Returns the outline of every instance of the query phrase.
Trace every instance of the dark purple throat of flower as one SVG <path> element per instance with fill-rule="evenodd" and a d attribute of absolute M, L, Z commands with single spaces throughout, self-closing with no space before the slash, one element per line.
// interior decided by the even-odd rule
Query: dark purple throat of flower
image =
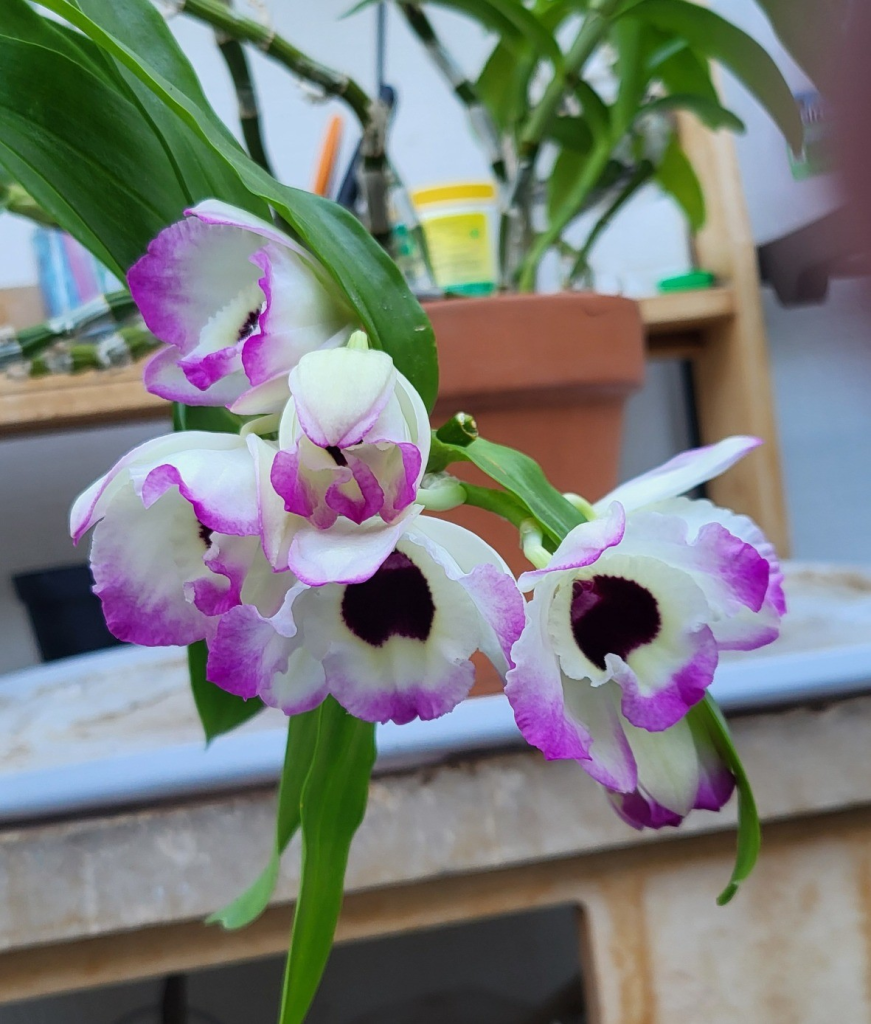
<path fill-rule="evenodd" d="M 252 335 L 257 327 L 260 314 L 262 310 L 262 306 L 248 312 L 244 321 L 238 330 L 237 341 L 243 341 Z"/>
<path fill-rule="evenodd" d="M 655 639 L 661 627 L 661 619 L 656 599 L 650 592 L 635 581 L 616 576 L 597 575 L 591 579 L 574 581 L 570 616 L 573 635 L 580 650 L 594 665 L 605 670 L 605 656 L 610 653 L 625 659 L 634 650 Z"/>
<path fill-rule="evenodd" d="M 428 638 L 433 624 L 435 608 L 429 586 L 421 570 L 405 555 L 395 550 L 370 579 L 362 583 L 347 585 L 342 601 L 342 615 L 347 628 L 363 641 L 375 647 L 380 647 L 394 635 L 425 642 Z"/>

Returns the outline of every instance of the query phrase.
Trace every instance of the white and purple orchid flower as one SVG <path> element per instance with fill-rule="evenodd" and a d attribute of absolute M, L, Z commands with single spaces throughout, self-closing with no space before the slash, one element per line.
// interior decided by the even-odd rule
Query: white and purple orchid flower
<path fill-rule="evenodd" d="M 288 397 L 287 376 L 305 353 L 344 344 L 353 329 L 353 316 L 321 266 L 289 237 L 269 223 L 218 200 L 207 200 L 188 211 L 185 219 L 166 228 L 151 243 L 146 254 L 128 271 L 129 288 L 150 330 L 169 346 L 151 359 L 144 372 L 147 389 L 162 397 L 190 405 L 227 406 L 242 414 L 261 414 L 279 411 Z"/>
<path fill-rule="evenodd" d="M 253 436 L 248 440 L 257 462 L 264 551 L 276 570 L 290 569 L 302 581 L 310 585 L 363 582 L 371 576 L 393 549 L 409 523 L 422 509 L 414 501 L 429 455 L 430 427 L 423 401 L 386 353 L 365 348 L 365 336 L 357 334 L 349 347 L 311 353 L 303 357 L 289 376 L 290 396 L 280 420 L 277 443 Z"/>
<path fill-rule="evenodd" d="M 620 796 L 625 816 L 641 819 L 639 799 L 648 801 L 651 823 L 666 824 L 668 815 L 681 817 L 694 805 L 711 806 L 728 788 L 722 778 L 707 784 L 710 759 L 700 757 L 684 719 L 712 682 L 721 649 L 754 649 L 775 639 L 785 607 L 781 572 L 771 545 L 752 521 L 704 502 L 675 497 L 728 468 L 760 443 L 754 439 L 738 437 L 680 455 L 662 467 L 624 484 L 593 507 L 594 518 L 570 531 L 546 566 L 520 576 L 520 588 L 533 593 L 525 631 L 512 652 L 515 666 L 507 676 L 506 691 L 522 734 L 550 758 L 575 758 L 596 780 Z M 674 782 L 674 768 L 665 768 L 667 753 L 685 747 L 680 795 L 659 792 Z"/>
<path fill-rule="evenodd" d="M 359 582 L 311 587 L 285 572 L 284 594 L 269 607 L 264 602 L 239 605 L 222 617 L 209 651 L 208 678 L 243 698 L 257 697 L 291 715 L 310 709 L 331 693 L 349 712 L 367 721 L 406 723 L 416 718 L 431 719 L 451 711 L 469 693 L 475 676 L 471 656 L 480 649 L 504 676 L 510 664 L 510 651 L 524 624 L 524 603 L 511 574 L 498 554 L 478 537 L 458 525 L 424 516 L 411 522 L 375 571 Z"/>
<path fill-rule="evenodd" d="M 71 512 L 71 532 L 76 543 L 96 523 L 91 550 L 92 571 L 109 629 L 119 639 L 148 646 L 184 645 L 210 636 L 220 615 L 242 600 L 242 587 L 251 564 L 259 560 L 267 577 L 272 574 L 260 550 L 254 464 L 244 441 L 238 435 L 190 431 L 156 438 L 134 449 L 78 498 Z"/>

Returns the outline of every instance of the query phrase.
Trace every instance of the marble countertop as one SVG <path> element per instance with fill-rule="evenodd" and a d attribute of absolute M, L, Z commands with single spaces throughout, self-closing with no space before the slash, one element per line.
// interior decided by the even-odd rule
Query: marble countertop
<path fill-rule="evenodd" d="M 189 691 L 184 650 L 117 648 L 0 677 L 0 822 L 17 822 L 102 808 L 127 807 L 173 797 L 259 785 L 275 780 L 283 757 L 285 718 L 270 709 L 204 750 L 201 729 Z M 712 690 L 727 710 L 745 710 L 871 690 L 871 570 L 795 564 L 787 569 L 787 591 L 790 608 L 780 640 L 761 652 L 724 657 Z M 379 770 L 430 763 L 458 753 L 522 744 L 506 700 L 500 695 L 465 701 L 454 713 L 434 722 L 378 727 Z"/>

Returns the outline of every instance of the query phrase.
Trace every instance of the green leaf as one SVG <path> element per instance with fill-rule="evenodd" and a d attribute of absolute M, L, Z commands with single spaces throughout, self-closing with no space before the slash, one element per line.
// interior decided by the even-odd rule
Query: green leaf
<path fill-rule="evenodd" d="M 476 89 L 498 128 L 504 132 L 511 131 L 514 125 L 527 115 L 529 110 L 528 93 L 529 83 L 537 62 L 535 55 L 530 47 L 520 50 L 508 46 L 501 40 L 493 50 L 477 80 Z"/>
<path fill-rule="evenodd" d="M 832 55 L 839 52 L 837 47 L 845 33 L 850 31 L 851 21 L 851 6 L 858 11 L 859 4 L 853 5 L 850 0 L 758 0 L 758 5 L 766 14 L 783 45 L 819 88 L 825 91 L 836 69 Z"/>
<path fill-rule="evenodd" d="M 56 51 L 0 35 L 0 161 L 44 209 L 119 276 L 141 255 L 150 239 L 169 222 L 180 217 L 187 202 L 161 144 L 130 102 L 82 65 Z"/>
<path fill-rule="evenodd" d="M 330 952 L 343 899 L 344 877 L 351 842 L 364 816 L 368 795 L 369 781 L 376 754 L 374 726 L 351 716 L 329 696 L 319 709 L 319 726 L 313 762 L 302 791 L 301 806 L 302 855 L 300 888 L 296 905 L 286 968 L 279 1024 L 302 1024 L 318 986 Z"/>
<path fill-rule="evenodd" d="M 527 507 L 554 542 L 559 543 L 570 530 L 586 521 L 585 517 L 558 492 L 547 479 L 539 465 L 529 456 L 512 448 L 491 442 L 472 433 L 475 429 L 473 421 L 466 431 L 469 441 L 456 443 L 457 431 L 463 429 L 455 416 L 436 432 L 433 440 L 440 468 L 457 461 L 470 461 Z"/>
<path fill-rule="evenodd" d="M 595 141 L 610 139 L 612 133 L 610 109 L 592 86 L 586 82 L 582 81 L 577 83 L 575 91 L 582 107 L 582 115 L 589 127 Z"/>
<path fill-rule="evenodd" d="M 731 736 L 727 723 L 715 700 L 707 693 L 704 700 L 690 710 L 689 715 L 692 724 L 705 728 L 718 751 L 735 777 L 738 793 L 738 823 L 736 859 L 730 881 L 717 900 L 718 905 L 725 905 L 734 897 L 741 883 L 749 877 L 757 861 L 761 845 L 761 830 L 757 808 L 749 780 Z"/>
<path fill-rule="evenodd" d="M 646 0 L 631 9 L 625 17 L 643 19 L 656 27 L 686 39 L 690 46 L 727 67 L 759 101 L 779 127 L 794 150 L 798 151 L 802 146 L 803 132 L 799 111 L 791 92 L 776 64 L 761 45 L 743 31 L 710 10 L 687 0 Z"/>
<path fill-rule="evenodd" d="M 556 116 L 550 124 L 548 130 L 548 137 L 553 141 L 559 144 L 563 149 L 567 149 L 579 154 L 588 154 L 593 144 L 593 137 L 589 125 L 583 117 L 564 116 Z"/>
<path fill-rule="evenodd" d="M 663 34 L 665 42 L 658 56 L 654 55 L 651 62 L 651 71 L 662 83 L 670 93 L 689 94 L 701 96 L 712 102 L 719 102 L 719 94 L 711 76 L 711 68 L 708 60 L 689 47 L 685 40 Z"/>
<path fill-rule="evenodd" d="M 685 214 L 692 230 L 697 232 L 704 223 L 706 214 L 704 195 L 698 178 L 689 160 L 682 149 L 678 136 L 673 134 L 655 172 L 655 178 L 660 187 L 674 198 Z"/>
<path fill-rule="evenodd" d="M 675 93 L 655 100 L 642 108 L 640 114 L 669 112 L 680 110 L 688 110 L 708 127 L 714 130 L 725 128 L 737 133 L 745 132 L 745 124 L 737 115 L 725 108 L 716 100 L 711 100 L 706 96 L 679 93 Z"/>
<path fill-rule="evenodd" d="M 281 185 L 226 138 L 226 129 L 212 112 L 200 108 L 143 59 L 66 0 L 45 0 L 44 6 L 68 19 L 148 85 L 186 124 L 225 158 L 251 193 L 268 201 L 329 271 L 361 319 L 373 345 L 390 353 L 398 369 L 412 382 L 429 408 L 433 407 L 438 389 L 438 366 L 432 328 L 398 269 L 353 215 L 325 199 Z"/>
<path fill-rule="evenodd" d="M 220 735 L 230 731 L 261 712 L 264 706 L 258 698 L 244 699 L 224 690 L 207 680 L 206 673 L 208 651 L 205 641 L 199 641 L 188 646 L 188 663 L 192 690 L 196 707 L 205 732 L 207 745 Z"/>
<path fill-rule="evenodd" d="M 613 137 L 617 140 L 627 131 L 634 121 L 644 96 L 648 78 L 643 58 L 642 42 L 644 26 L 642 22 L 632 19 L 620 19 L 613 25 L 610 36 L 617 52 L 617 62 L 615 72 L 619 83 L 617 97 L 612 111 Z"/>
<path fill-rule="evenodd" d="M 207 198 L 216 198 L 246 209 L 262 217 L 269 218 L 268 205 L 254 198 L 224 158 L 192 132 L 154 93 L 127 69 L 104 54 L 155 131 L 162 139 L 192 204 Z M 92 19 L 138 53 L 202 109 L 212 110 L 196 75 L 165 21 L 153 4 L 134 0 L 78 0 L 78 6 Z M 224 134 L 230 145 L 239 145 L 227 128 Z"/>
<path fill-rule="evenodd" d="M 276 830 L 272 854 L 263 872 L 246 890 L 226 906 L 207 918 L 206 924 L 217 923 L 229 931 L 247 926 L 263 913 L 272 897 L 279 874 L 281 857 L 299 827 L 303 786 L 311 768 L 317 739 L 320 719 L 320 707 L 289 718 L 288 735 L 282 773 L 280 779 L 277 800 Z"/>

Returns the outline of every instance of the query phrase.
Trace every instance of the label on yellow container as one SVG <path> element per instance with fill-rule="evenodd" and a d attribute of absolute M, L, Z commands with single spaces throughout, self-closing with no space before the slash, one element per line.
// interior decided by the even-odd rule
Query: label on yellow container
<path fill-rule="evenodd" d="M 495 271 L 487 216 L 482 211 L 426 217 L 422 222 L 435 281 L 442 289 L 472 293 L 485 293 L 491 291 L 495 284 Z"/>

